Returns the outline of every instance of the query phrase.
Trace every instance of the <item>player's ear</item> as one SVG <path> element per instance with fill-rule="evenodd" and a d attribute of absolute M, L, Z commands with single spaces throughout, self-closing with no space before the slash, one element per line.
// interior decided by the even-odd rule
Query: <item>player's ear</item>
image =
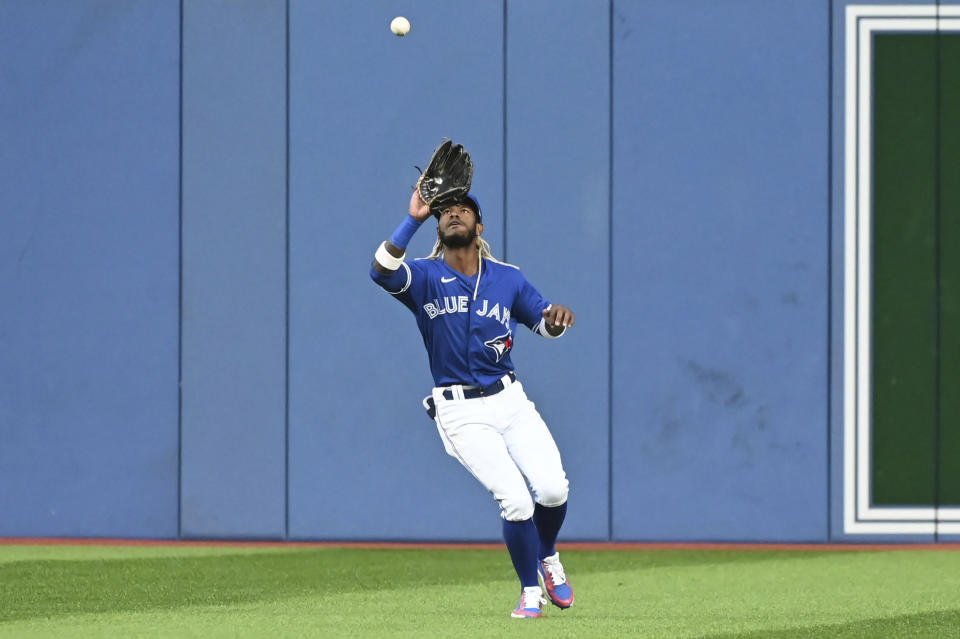
<path fill-rule="evenodd" d="M 476 226 L 477 231 L 475 232 L 478 236 L 482 235 L 483 231 L 483 226 L 482 222 L 478 222 Z"/>

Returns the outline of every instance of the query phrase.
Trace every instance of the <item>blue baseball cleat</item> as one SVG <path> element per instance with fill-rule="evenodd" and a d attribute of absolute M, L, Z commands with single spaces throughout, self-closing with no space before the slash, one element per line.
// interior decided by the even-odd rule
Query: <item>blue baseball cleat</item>
<path fill-rule="evenodd" d="M 544 589 L 552 603 L 562 609 L 570 608 L 575 600 L 572 589 L 566 578 L 564 570 L 559 558 L 559 552 L 541 560 L 538 567 L 539 576 Z"/>
<path fill-rule="evenodd" d="M 517 608 L 512 611 L 511 617 L 516 618 L 538 618 L 542 616 L 542 605 L 547 602 L 542 596 L 542 590 L 538 587 L 530 587 L 532 588 L 522 590 L 520 599 Z"/>

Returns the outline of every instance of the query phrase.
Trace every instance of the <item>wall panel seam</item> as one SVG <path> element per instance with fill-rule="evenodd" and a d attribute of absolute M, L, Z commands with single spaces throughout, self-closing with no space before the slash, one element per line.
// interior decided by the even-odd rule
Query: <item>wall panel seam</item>
<path fill-rule="evenodd" d="M 182 392 L 183 370 L 183 156 L 183 135 L 184 127 L 183 108 L 184 100 L 183 96 L 184 62 L 183 58 L 184 48 L 184 0 L 179 1 L 179 25 L 178 92 L 178 250 L 178 275 L 177 384 L 177 513 L 176 517 L 177 539 L 182 538 L 182 476 L 183 462 L 182 447 L 183 399 Z"/>
<path fill-rule="evenodd" d="M 827 175 L 827 217 L 826 221 L 827 241 L 827 257 L 826 280 L 827 295 L 826 324 L 826 445 L 826 540 L 830 541 L 832 537 L 832 487 L 833 477 L 831 423 L 833 400 L 832 384 L 833 380 L 833 366 L 832 362 L 833 342 L 832 320 L 833 316 L 833 185 L 833 108 L 834 104 L 833 85 L 833 57 L 834 53 L 833 40 L 834 34 L 833 25 L 834 19 L 833 0 L 827 0 L 826 7 L 828 16 L 827 51 Z"/>
<path fill-rule="evenodd" d="M 507 237 L 508 227 L 507 223 L 508 159 L 508 147 L 507 143 L 508 125 L 507 117 L 508 109 L 507 95 L 508 91 L 508 7 L 507 0 L 503 0 L 502 5 L 502 125 L 502 224 L 503 261 L 509 261 Z"/>
<path fill-rule="evenodd" d="M 289 540 L 289 487 L 290 389 L 290 0 L 285 0 L 285 128 L 284 211 L 285 246 L 284 251 L 284 296 L 285 300 L 284 313 L 284 479 L 284 540 Z"/>
<path fill-rule="evenodd" d="M 933 330 L 933 423 L 933 458 L 934 544 L 940 541 L 941 470 L 940 458 L 941 430 L 941 317 L 941 286 L 942 264 L 940 229 L 941 225 L 941 190 L 942 186 L 941 145 L 942 111 L 941 107 L 942 59 L 942 42 L 940 24 L 940 0 L 938 0 L 936 18 L 934 76 L 934 129 L 933 248 L 934 287 Z"/>
<path fill-rule="evenodd" d="M 608 483 L 608 521 L 607 540 L 612 541 L 614 537 L 613 464 L 613 349 L 614 330 L 613 281 L 613 240 L 614 164 L 614 0 L 609 0 L 608 11 L 608 239 L 607 263 L 608 275 L 608 306 L 607 310 L 608 334 L 608 384 L 607 409 L 608 461 L 607 465 Z"/>

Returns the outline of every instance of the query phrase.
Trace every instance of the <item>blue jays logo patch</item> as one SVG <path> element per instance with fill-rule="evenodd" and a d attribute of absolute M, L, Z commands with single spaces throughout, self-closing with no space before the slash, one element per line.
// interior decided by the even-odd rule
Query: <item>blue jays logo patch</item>
<path fill-rule="evenodd" d="M 512 347 L 513 340 L 512 336 L 512 332 L 508 330 L 506 334 L 501 335 L 488 341 L 484 342 L 485 346 L 490 348 L 496 352 L 496 361 L 500 362 L 503 357 L 509 352 Z"/>

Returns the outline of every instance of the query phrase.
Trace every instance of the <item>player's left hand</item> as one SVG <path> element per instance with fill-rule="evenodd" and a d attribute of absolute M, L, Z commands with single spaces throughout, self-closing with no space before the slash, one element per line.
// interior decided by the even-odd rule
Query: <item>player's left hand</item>
<path fill-rule="evenodd" d="M 551 334 L 558 334 L 565 328 L 574 326 L 575 316 L 571 309 L 563 305 L 557 304 L 552 304 L 542 312 L 547 328 Z"/>

